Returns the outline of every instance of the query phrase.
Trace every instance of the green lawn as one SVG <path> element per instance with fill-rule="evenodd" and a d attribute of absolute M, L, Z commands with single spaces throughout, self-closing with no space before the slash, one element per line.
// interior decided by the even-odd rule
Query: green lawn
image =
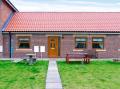
<path fill-rule="evenodd" d="M 35 64 L 31 66 L 23 63 L 22 62 L 20 63 L 12 63 L 9 61 L 0 61 L 0 89 L 45 89 L 45 82 L 46 76 L 48 65 L 48 61 L 39 61 Z"/>
<path fill-rule="evenodd" d="M 82 64 L 75 62 L 68 64 L 67 64 L 64 62 L 58 62 L 58 66 L 62 81 L 62 82 L 64 89 L 120 89 L 120 63 L 115 63 L 111 61 L 95 61 L 91 62 L 91 64 L 82 65 Z"/>

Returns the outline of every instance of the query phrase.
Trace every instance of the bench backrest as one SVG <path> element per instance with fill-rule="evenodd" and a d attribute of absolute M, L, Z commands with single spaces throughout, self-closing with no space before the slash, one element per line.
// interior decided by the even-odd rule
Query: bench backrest
<path fill-rule="evenodd" d="M 72 53 L 67 55 L 71 58 L 83 58 L 84 56 L 84 54 L 78 54 Z"/>
<path fill-rule="evenodd" d="M 97 50 L 92 49 L 94 50 L 84 50 L 84 52 L 85 52 L 92 58 L 97 58 L 98 56 L 97 52 L 95 51 Z"/>

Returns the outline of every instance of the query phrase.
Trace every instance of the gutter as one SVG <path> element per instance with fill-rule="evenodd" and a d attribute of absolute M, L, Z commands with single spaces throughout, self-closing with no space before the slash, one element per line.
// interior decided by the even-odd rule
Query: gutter
<path fill-rule="evenodd" d="M 16 32 L 14 31 L 10 31 L 11 33 L 16 34 L 44 34 L 42 35 L 47 34 L 52 34 L 50 35 L 56 34 L 64 34 L 69 35 L 73 34 L 78 35 L 88 35 L 86 34 L 94 35 L 98 35 L 96 34 L 102 35 L 106 34 L 109 35 L 113 34 L 114 35 L 120 35 L 120 32 L 39 32 L 41 31 L 36 32 L 32 31 L 30 32 L 26 32 L 22 31 L 24 32 L 20 31 Z M 2 32 L 5 34 L 9 33 L 9 31 L 5 31 L 7 32 Z"/>
<path fill-rule="evenodd" d="M 9 32 L 9 57 L 12 58 L 12 45 L 11 42 L 12 44 L 11 37 L 11 32 Z"/>

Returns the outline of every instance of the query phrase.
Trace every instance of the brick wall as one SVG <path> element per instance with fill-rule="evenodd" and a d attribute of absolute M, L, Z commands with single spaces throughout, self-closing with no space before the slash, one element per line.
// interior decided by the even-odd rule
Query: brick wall
<path fill-rule="evenodd" d="M 9 16 L 12 11 L 10 7 L 4 2 L 3 1 L 0 5 L 0 29 L 1 29 L 3 25 Z"/>
<path fill-rule="evenodd" d="M 12 12 L 11 8 L 4 2 L 1 2 L 0 5 L 0 45 L 3 45 L 3 39 L 1 31 L 3 26 L 8 18 Z M 2 55 L 4 54 L 0 53 L 0 57 L 4 57 Z"/>
<path fill-rule="evenodd" d="M 3 38 L 3 44 L 4 44 L 3 49 L 4 53 L 3 51 L 3 57 L 5 58 L 9 58 L 9 35 L 4 35 Z"/>
<path fill-rule="evenodd" d="M 44 54 L 43 52 L 43 57 L 46 58 L 48 57 L 48 50 L 47 45 L 48 47 L 47 41 L 48 43 L 48 37 L 45 35 L 36 34 L 32 34 L 31 39 L 31 50 L 16 50 L 17 48 L 17 41 L 16 34 L 12 35 L 12 43 L 14 50 L 13 57 L 17 58 L 18 57 L 25 57 L 25 53 L 26 54 L 30 52 L 33 52 L 33 47 L 36 46 L 43 46 L 43 44 L 46 48 L 46 52 Z M 120 36 L 118 35 L 107 35 L 106 34 L 104 43 L 105 49 L 103 50 L 98 52 L 98 57 L 101 58 L 113 58 L 120 57 L 120 52 L 118 51 L 120 43 L 119 38 L 120 40 Z M 60 58 L 64 58 L 66 53 L 68 53 L 73 52 L 73 51 L 77 53 L 78 52 L 80 51 L 76 51 L 74 50 L 75 48 L 75 37 L 72 35 L 65 35 L 62 37 L 60 37 Z M 9 37 L 8 35 L 4 35 L 4 57 L 9 57 Z M 93 48 L 92 47 L 92 45 L 90 41 L 92 41 L 92 36 L 89 36 L 88 39 L 89 39 L 89 43 L 87 49 Z M 40 53 L 39 53 L 37 53 L 37 57 L 39 57 L 40 59 L 41 55 Z"/>
<path fill-rule="evenodd" d="M 48 43 L 47 39 L 48 40 L 47 36 L 38 34 L 32 35 L 30 33 L 31 37 L 31 48 L 30 49 L 32 50 L 21 50 L 17 49 L 17 34 L 13 34 L 12 37 L 12 46 L 14 50 L 13 49 L 13 53 L 12 57 L 17 58 L 25 57 L 26 55 L 25 54 L 32 52 L 33 52 L 34 45 L 35 46 L 45 46 L 45 50 L 46 52 L 44 53 L 42 53 L 42 57 L 47 58 L 48 57 L 47 54 L 47 50 L 48 50 L 47 47 L 47 41 Z M 3 38 L 4 50 L 4 54 L 3 54 L 5 58 L 9 58 L 9 35 L 8 34 L 4 35 L 6 34 L 2 35 L 5 36 Z M 37 57 L 39 57 L 40 59 L 41 55 L 40 53 L 39 53 L 37 53 Z"/>
<path fill-rule="evenodd" d="M 12 55 L 14 58 L 21 57 L 19 58 L 27 56 L 25 54 L 32 52 L 33 52 L 34 45 L 35 46 L 45 46 L 46 50 L 45 49 L 46 53 L 41 53 L 43 54 L 42 57 L 47 58 L 47 41 L 48 43 L 47 38 L 48 40 L 47 36 L 43 35 L 38 35 L 40 34 L 36 35 L 38 34 L 34 35 L 31 35 L 31 46 L 30 50 L 21 50 L 17 49 L 17 37 L 16 34 L 12 35 L 12 44 L 14 51 L 13 50 L 13 55 Z M 5 52 L 4 53 L 4 57 L 8 58 L 9 56 L 9 36 L 8 35 L 4 35 L 4 41 L 5 47 L 4 45 Z M 39 53 L 37 53 L 37 57 L 39 57 L 40 59 L 41 55 L 40 53 Z"/>
<path fill-rule="evenodd" d="M 118 35 L 105 35 L 104 40 L 104 48 L 105 46 L 104 50 L 98 51 L 98 57 L 101 58 L 113 58 L 120 57 L 120 51 L 117 50 L 120 48 L 120 43 L 119 39 L 120 41 L 120 36 Z M 65 57 L 65 54 L 68 53 L 73 52 L 73 51 L 77 53 L 78 52 L 80 52 L 78 50 L 74 50 L 75 48 L 75 39 L 73 35 L 68 35 L 64 36 L 64 39 L 61 39 L 61 57 Z M 91 44 L 92 40 L 92 35 L 91 35 L 89 36 L 88 37 L 88 44 L 87 49 L 92 49 L 92 42 Z"/>
<path fill-rule="evenodd" d="M 119 39 L 120 41 L 120 36 L 118 35 L 107 35 L 107 37 L 105 39 L 105 46 L 106 52 L 99 52 L 99 57 L 102 58 L 104 57 L 107 58 L 105 57 L 110 58 L 120 57 L 120 51 L 117 50 L 120 48 L 120 43 Z"/>
<path fill-rule="evenodd" d="M 61 50 L 60 51 L 61 57 L 65 57 L 66 53 L 72 52 L 74 48 L 75 43 L 74 42 L 74 37 L 71 35 L 64 35 L 62 39 L 61 40 Z"/>

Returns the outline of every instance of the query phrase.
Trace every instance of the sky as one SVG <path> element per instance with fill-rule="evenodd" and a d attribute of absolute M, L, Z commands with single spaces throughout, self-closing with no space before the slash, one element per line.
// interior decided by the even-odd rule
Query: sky
<path fill-rule="evenodd" d="M 10 0 L 15 6 L 19 11 L 24 12 L 120 12 L 120 0 Z"/>

